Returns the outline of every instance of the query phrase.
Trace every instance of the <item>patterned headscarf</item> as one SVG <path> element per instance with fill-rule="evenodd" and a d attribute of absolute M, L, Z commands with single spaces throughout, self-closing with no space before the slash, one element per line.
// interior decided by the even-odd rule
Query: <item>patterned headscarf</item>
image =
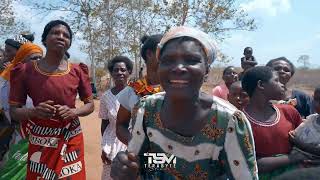
<path fill-rule="evenodd" d="M 174 27 L 169 30 L 163 37 L 158 45 L 156 57 L 159 59 L 161 50 L 167 42 L 173 39 L 181 37 L 190 37 L 195 39 L 198 40 L 203 47 L 208 61 L 208 65 L 212 64 L 213 62 L 217 57 L 217 49 L 215 43 L 215 41 L 207 34 L 202 31 L 198 30 L 197 29 L 183 26 L 178 26 L 180 27 Z"/>
<path fill-rule="evenodd" d="M 39 46 L 29 42 L 24 44 L 19 48 L 19 49 L 16 54 L 16 55 L 13 60 L 7 67 L 0 75 L 3 78 L 7 80 L 11 79 L 10 78 L 10 73 L 13 68 L 20 63 L 27 57 L 32 54 L 37 53 L 41 53 L 39 54 L 43 55 L 43 50 Z"/>

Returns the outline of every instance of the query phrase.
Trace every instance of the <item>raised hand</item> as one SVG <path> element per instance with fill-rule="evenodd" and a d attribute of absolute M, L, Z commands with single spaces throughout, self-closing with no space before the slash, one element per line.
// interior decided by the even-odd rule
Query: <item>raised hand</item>
<path fill-rule="evenodd" d="M 109 159 L 104 151 L 102 151 L 101 158 L 103 163 L 109 165 L 110 165 L 112 161 Z"/>
<path fill-rule="evenodd" d="M 132 180 L 133 179 L 137 179 L 139 171 L 139 167 L 138 158 L 133 153 L 123 152 L 119 152 L 112 162 L 111 169 L 111 177 L 115 180 L 119 180 L 128 179 Z"/>

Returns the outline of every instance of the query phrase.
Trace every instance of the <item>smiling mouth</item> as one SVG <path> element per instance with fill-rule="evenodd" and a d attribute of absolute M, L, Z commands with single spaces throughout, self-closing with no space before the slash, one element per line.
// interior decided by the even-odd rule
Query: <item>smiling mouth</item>
<path fill-rule="evenodd" d="M 171 80 L 169 81 L 171 86 L 176 87 L 184 87 L 188 86 L 189 82 L 185 80 Z"/>

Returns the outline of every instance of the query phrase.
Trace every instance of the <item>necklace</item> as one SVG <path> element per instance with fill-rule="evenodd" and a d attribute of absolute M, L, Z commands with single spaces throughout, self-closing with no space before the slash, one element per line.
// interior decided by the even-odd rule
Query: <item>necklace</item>
<path fill-rule="evenodd" d="M 271 121 L 263 122 L 257 120 L 251 116 L 250 117 L 249 113 L 247 113 L 245 109 L 243 111 L 244 113 L 247 117 L 249 121 L 257 125 L 265 127 L 270 127 L 275 125 L 279 122 L 280 118 L 280 111 L 276 106 L 272 105 L 272 106 L 275 110 L 276 112 L 276 116 L 275 120 Z"/>

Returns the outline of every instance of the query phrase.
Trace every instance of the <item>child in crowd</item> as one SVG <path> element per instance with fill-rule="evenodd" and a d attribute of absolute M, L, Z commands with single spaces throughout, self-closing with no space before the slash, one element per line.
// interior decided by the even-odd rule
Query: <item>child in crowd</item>
<path fill-rule="evenodd" d="M 249 123 L 243 113 L 225 101 L 200 92 L 205 77 L 209 72 L 209 68 L 216 56 L 216 48 L 209 36 L 203 32 L 195 29 L 184 27 L 176 27 L 169 30 L 164 36 L 158 45 L 157 56 L 159 63 L 158 72 L 164 92 L 142 97 L 133 109 L 132 116 L 133 125 L 132 136 L 128 146 L 128 152 L 119 152 L 112 164 L 111 176 L 115 179 L 163 179 L 216 179 L 225 173 L 228 179 L 258 179 L 254 145 Z M 165 163 L 161 165 L 161 157 L 166 159 Z"/>
<path fill-rule="evenodd" d="M 240 110 L 242 110 L 249 102 L 249 97 L 247 93 L 242 89 L 242 86 L 241 81 L 237 81 L 233 83 L 232 83 L 229 89 L 228 100 L 233 105 Z"/>
<path fill-rule="evenodd" d="M 301 124 L 302 120 L 297 110 L 292 106 L 283 104 L 272 105 L 269 100 L 281 100 L 285 94 L 285 87 L 279 80 L 278 73 L 269 67 L 259 66 L 250 69 L 245 73 L 242 82 L 242 87 L 248 94 L 250 98 L 249 104 L 243 109 L 243 111 L 251 123 L 255 144 L 260 179 L 270 179 L 294 168 L 308 158 L 303 155 L 291 152 L 292 146 L 289 141 L 289 132 L 293 130 Z"/>
<path fill-rule="evenodd" d="M 306 154 L 309 158 L 316 159 L 320 160 L 320 115 L 319 117 L 320 109 L 320 86 L 319 86 L 315 88 L 313 97 L 314 107 L 316 114 L 309 115 L 307 118 L 300 126 L 290 133 L 292 140 L 296 146 L 295 148 L 302 153 Z"/>
<path fill-rule="evenodd" d="M 223 82 L 219 85 L 212 89 L 212 95 L 215 96 L 216 96 L 225 100 L 227 100 L 227 99 L 229 92 L 230 85 L 234 82 L 238 80 L 238 74 L 236 71 L 234 66 L 229 66 L 225 68 L 223 72 L 223 77 L 222 75 Z"/>
<path fill-rule="evenodd" d="M 243 70 L 244 71 L 239 74 L 239 79 L 241 80 L 243 76 L 244 73 L 249 69 L 256 66 L 257 64 L 257 62 L 254 56 L 253 55 L 253 49 L 251 47 L 247 47 L 245 48 L 243 53 L 244 57 L 241 58 L 241 66 Z"/>

